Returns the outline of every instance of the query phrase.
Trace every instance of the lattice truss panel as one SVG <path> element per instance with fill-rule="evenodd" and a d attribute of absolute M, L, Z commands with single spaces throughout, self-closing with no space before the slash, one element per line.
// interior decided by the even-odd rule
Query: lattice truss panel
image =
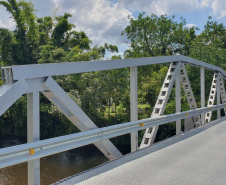
<path fill-rule="evenodd" d="M 187 72 L 186 72 L 184 64 L 182 62 L 181 67 L 181 81 L 183 88 L 184 91 L 186 96 L 187 101 L 191 110 L 193 109 L 197 109 L 197 105 L 192 91 L 190 83 L 188 77 Z M 197 116 L 192 117 L 193 122 L 196 126 L 200 126 L 201 124 L 201 122 L 200 115 L 195 115 Z"/>
<path fill-rule="evenodd" d="M 181 83 L 183 87 L 185 93 L 190 109 L 196 109 L 197 107 L 193 93 L 190 84 L 185 68 L 184 63 L 180 62 L 172 62 L 170 66 L 165 79 L 158 97 L 152 113 L 151 118 L 157 117 L 162 115 L 164 112 L 170 93 L 176 78 L 176 77 L 179 71 L 180 73 Z M 156 127 L 148 128 L 146 129 L 140 146 L 140 149 L 144 148 L 153 144 L 158 130 L 158 126 L 154 126 Z M 197 126 L 201 125 L 201 120 L 199 115 L 192 117 L 193 123 Z"/>
<path fill-rule="evenodd" d="M 218 85 L 220 86 L 219 88 L 220 92 L 220 96 L 223 103 L 226 103 L 226 97 L 224 84 L 223 79 L 221 73 L 217 72 L 214 73 L 214 74 L 212 83 L 209 97 L 207 105 L 207 107 L 213 106 L 215 101 L 217 90 Z M 207 123 L 211 121 L 212 115 L 212 111 L 211 111 L 205 114 L 205 122 Z M 226 115 L 226 108 L 224 110 Z"/>

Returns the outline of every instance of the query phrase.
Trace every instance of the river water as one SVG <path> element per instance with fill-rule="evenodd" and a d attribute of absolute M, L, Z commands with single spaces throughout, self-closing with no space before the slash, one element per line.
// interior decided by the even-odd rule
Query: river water
<path fill-rule="evenodd" d="M 40 163 L 41 167 L 40 169 L 41 181 L 41 185 L 48 185 L 55 182 L 75 174 L 91 168 L 99 165 L 109 160 L 93 145 L 89 145 L 79 148 L 78 148 L 57 154 L 42 158 L 41 157 Z M 11 166 L 0 170 L 0 185 L 27 185 L 27 163 L 22 163 L 22 164 Z M 20 144 L 26 143 L 26 138 L 21 137 L 9 136 L 0 137 L 0 148 L 3 148 Z M 128 147 L 121 147 L 120 151 L 122 150 L 123 154 L 128 153 L 129 149 Z"/>

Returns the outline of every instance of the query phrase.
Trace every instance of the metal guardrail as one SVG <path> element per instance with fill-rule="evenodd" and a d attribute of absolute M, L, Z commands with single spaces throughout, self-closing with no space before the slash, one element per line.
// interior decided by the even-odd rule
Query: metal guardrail
<path fill-rule="evenodd" d="M 136 131 L 167 123 L 172 122 L 197 115 L 207 113 L 207 112 L 225 108 L 226 104 L 222 104 L 214 106 L 205 108 L 201 108 L 183 112 L 167 115 L 161 116 L 156 118 L 152 118 L 146 119 L 130 122 L 120 124 L 91 130 L 87 131 L 59 137 L 49 139 L 30 143 L 20 145 L 6 148 L 0 149 L 0 168 L 2 168 L 17 164 L 28 161 L 47 156 L 65 151 L 83 146 L 99 141 L 115 137 Z"/>

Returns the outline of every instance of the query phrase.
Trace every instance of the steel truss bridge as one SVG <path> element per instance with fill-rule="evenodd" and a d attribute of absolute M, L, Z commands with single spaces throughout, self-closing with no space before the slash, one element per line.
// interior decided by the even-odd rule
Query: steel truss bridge
<path fill-rule="evenodd" d="M 28 185 L 40 185 L 40 158 L 93 143 L 107 158 L 112 161 L 98 168 L 98 170 L 94 169 L 59 182 L 56 184 L 118 184 L 207 184 L 226 183 L 225 171 L 226 161 L 222 154 L 225 155 L 226 149 L 225 138 L 226 140 L 225 128 L 226 118 L 221 116 L 221 108 L 226 112 L 226 99 L 224 81 L 226 74 L 221 68 L 181 55 L 176 55 L 172 56 L 155 57 L 102 61 L 80 62 L 28 65 L 1 67 L 2 80 L 5 82 L 0 88 L 0 116 L 23 95 L 27 93 L 27 144 L 0 149 L 0 168 L 3 168 L 25 162 L 28 162 Z M 130 122 L 101 128 L 98 128 L 95 124 L 58 84 L 54 80 L 52 76 L 114 69 L 130 67 L 130 110 L 131 118 Z M 170 63 L 169 68 L 150 118 L 141 120 L 138 120 L 137 99 L 137 67 L 146 65 L 159 64 Z M 81 132 L 74 134 L 43 140 L 40 141 L 40 121 L 39 98 L 40 92 L 52 102 Z M 191 87 L 185 67 L 185 64 L 200 67 L 201 108 L 197 108 L 197 106 Z M 159 125 L 165 124 L 176 121 L 176 136 L 164 141 L 153 145 Z M 131 137 L 131 155 L 123 156 L 119 150 L 113 145 L 109 139 L 130 133 Z M 163 115 L 172 88 L 175 82 L 176 92 L 176 114 Z M 205 70 L 210 70 L 214 72 L 207 108 L 205 106 Z M 181 112 L 181 86 L 183 87 L 190 109 L 189 111 Z M 140 146 L 138 146 L 138 131 L 146 129 Z M 185 120 L 185 132 L 181 133 L 181 120 Z M 217 120 L 212 120 L 212 111 L 217 111 Z M 215 174 L 216 181 L 210 180 L 210 173 Z M 192 178 L 196 175 L 202 176 L 199 178 Z M 217 104 L 214 105 L 217 98 Z"/>

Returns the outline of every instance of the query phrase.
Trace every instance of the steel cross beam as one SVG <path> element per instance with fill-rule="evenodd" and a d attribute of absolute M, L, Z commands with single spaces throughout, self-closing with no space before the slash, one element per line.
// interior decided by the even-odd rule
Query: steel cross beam
<path fill-rule="evenodd" d="M 4 168 L 13 165 L 51 155 L 72 149 L 87 145 L 93 143 L 98 142 L 129 133 L 140 130 L 161 125 L 181 119 L 184 119 L 188 117 L 193 117 L 199 114 L 203 114 L 209 111 L 211 107 L 212 111 L 224 108 L 226 104 L 222 104 L 206 108 L 201 108 L 183 112 L 152 118 L 125 123 L 86 131 L 69 135 L 48 139 L 20 145 L 15 146 L 6 148 L 0 149 L 0 168 Z M 223 117 L 222 120 L 226 120 L 226 117 Z M 33 150 L 33 154 L 30 153 L 31 150 Z"/>

